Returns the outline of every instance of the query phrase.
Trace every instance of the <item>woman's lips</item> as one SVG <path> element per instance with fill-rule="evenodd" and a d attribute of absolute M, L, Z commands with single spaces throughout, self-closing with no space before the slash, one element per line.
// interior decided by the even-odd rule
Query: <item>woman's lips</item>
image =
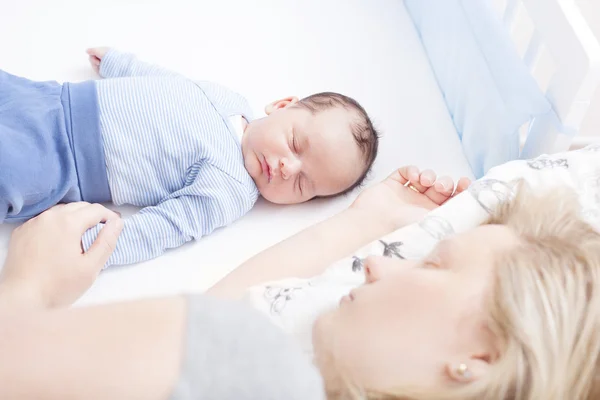
<path fill-rule="evenodd" d="M 353 302 L 355 298 L 353 291 L 349 291 L 351 292 L 347 295 L 342 297 L 340 301 L 340 304 L 346 303 Z"/>

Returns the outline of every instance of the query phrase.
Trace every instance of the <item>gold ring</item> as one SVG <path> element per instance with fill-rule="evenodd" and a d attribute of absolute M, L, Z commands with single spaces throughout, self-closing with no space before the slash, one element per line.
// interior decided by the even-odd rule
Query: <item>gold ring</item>
<path fill-rule="evenodd" d="M 418 189 L 409 182 L 407 182 L 407 184 L 405 186 L 414 191 L 420 193 Z"/>

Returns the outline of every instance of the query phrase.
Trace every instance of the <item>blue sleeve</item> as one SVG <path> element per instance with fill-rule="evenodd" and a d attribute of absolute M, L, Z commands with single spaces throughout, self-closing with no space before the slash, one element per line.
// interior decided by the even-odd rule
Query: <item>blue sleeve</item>
<path fill-rule="evenodd" d="M 157 257 L 168 249 L 178 247 L 191 240 L 210 234 L 214 229 L 228 225 L 248 212 L 254 204 L 255 197 L 250 190 L 232 177 L 211 166 L 203 166 L 192 171 L 194 179 L 189 185 L 171 195 L 155 206 L 144 208 L 134 215 L 124 220 L 124 228 L 119 238 L 114 252 L 105 266 L 137 263 Z M 99 224 L 85 233 L 82 239 L 84 248 L 87 251 L 96 238 L 103 225 Z"/>
<path fill-rule="evenodd" d="M 114 49 L 109 49 L 102 59 L 99 72 L 101 76 L 105 78 L 131 77 L 138 76 L 170 76 L 177 77 L 182 76 L 177 73 L 168 70 L 158 66 L 140 61 L 132 54 L 120 52 Z"/>

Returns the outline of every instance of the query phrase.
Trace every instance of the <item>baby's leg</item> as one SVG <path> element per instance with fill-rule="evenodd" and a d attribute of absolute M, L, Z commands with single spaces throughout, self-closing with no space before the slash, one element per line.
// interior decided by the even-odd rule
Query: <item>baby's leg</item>
<path fill-rule="evenodd" d="M 5 221 L 8 210 L 8 206 L 0 197 L 0 224 L 4 222 Z"/>
<path fill-rule="evenodd" d="M 62 101 L 62 86 L 55 82 L 35 82 L 0 71 L 0 222 L 18 222 L 32 217 L 61 201 L 77 187 L 76 173 L 65 122 L 65 112 Z"/>

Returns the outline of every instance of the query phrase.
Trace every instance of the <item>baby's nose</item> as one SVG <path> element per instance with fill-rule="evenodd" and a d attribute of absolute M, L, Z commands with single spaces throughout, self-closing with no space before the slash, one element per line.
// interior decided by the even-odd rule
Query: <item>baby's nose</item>
<path fill-rule="evenodd" d="M 286 180 L 294 176 L 299 173 L 301 168 L 301 164 L 299 160 L 292 160 L 285 158 L 280 159 L 280 167 L 282 178 Z"/>

